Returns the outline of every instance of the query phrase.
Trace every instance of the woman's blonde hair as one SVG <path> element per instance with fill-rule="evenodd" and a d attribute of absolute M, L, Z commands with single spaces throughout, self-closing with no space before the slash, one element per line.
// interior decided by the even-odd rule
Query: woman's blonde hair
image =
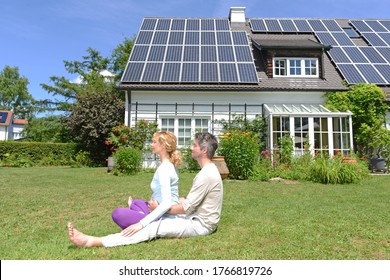
<path fill-rule="evenodd" d="M 170 160 L 175 167 L 179 166 L 182 162 L 182 154 L 177 149 L 177 139 L 174 133 L 166 131 L 162 131 L 158 132 L 155 132 L 153 136 L 160 144 L 164 145 L 167 152 L 169 156 Z"/>

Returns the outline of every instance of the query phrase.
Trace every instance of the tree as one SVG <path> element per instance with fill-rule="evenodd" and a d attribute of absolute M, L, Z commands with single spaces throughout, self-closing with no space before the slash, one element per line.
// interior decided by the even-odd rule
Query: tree
<path fill-rule="evenodd" d="M 114 127 L 123 122 L 124 116 L 124 103 L 118 95 L 109 93 L 97 93 L 95 94 L 88 94 L 78 97 L 77 101 L 70 108 L 71 112 L 69 116 L 63 121 L 70 130 L 70 134 L 76 138 L 83 146 L 85 150 L 89 152 L 93 161 L 99 165 L 103 164 L 105 160 L 111 153 L 108 146 L 105 143 L 107 136 L 112 129 Z"/>
<path fill-rule="evenodd" d="M 122 76 L 127 65 L 128 60 L 132 49 L 134 44 L 134 37 L 133 39 L 125 38 L 124 42 L 118 45 L 113 51 L 111 57 L 111 69 L 115 74 L 116 72 L 116 76 L 115 80 L 119 80 Z"/>
<path fill-rule="evenodd" d="M 381 134 L 386 122 L 386 113 L 389 109 L 389 106 L 385 103 L 386 95 L 378 86 L 371 84 L 358 84 L 350 86 L 350 90 L 341 92 L 332 92 L 325 95 L 328 99 L 325 105 L 328 109 L 342 111 L 350 110 L 353 114 L 353 127 L 355 147 L 357 151 L 367 156 L 372 156 L 372 141 L 377 138 L 376 135 L 377 133 Z"/>
<path fill-rule="evenodd" d="M 5 66 L 3 70 L 0 73 L 0 110 L 13 110 L 16 117 L 21 118 L 27 119 L 31 117 L 36 110 L 35 105 L 36 101 L 34 99 L 29 93 L 27 87 L 29 83 L 27 77 L 20 76 L 18 67 Z"/>
<path fill-rule="evenodd" d="M 26 127 L 24 128 L 22 133 L 24 138 L 28 141 L 37 142 L 42 142 L 63 143 L 71 141 L 69 134 L 69 132 L 63 124 L 62 121 L 63 116 L 56 115 L 46 117 L 38 118 L 34 118 L 30 119 Z"/>
<path fill-rule="evenodd" d="M 75 83 L 64 77 L 52 76 L 49 78 L 55 85 L 41 84 L 42 88 L 55 96 L 57 95 L 62 97 L 61 100 L 57 100 L 52 103 L 56 110 L 68 112 L 72 103 L 76 101 L 78 97 L 82 96 L 89 93 L 95 93 L 112 92 L 117 91 L 114 80 L 101 74 L 109 68 L 110 60 L 109 58 L 102 57 L 99 52 L 89 47 L 87 51 L 88 54 L 82 57 L 83 61 L 64 61 L 64 66 L 68 73 L 73 74 L 77 74 L 80 80 L 80 83 Z"/>

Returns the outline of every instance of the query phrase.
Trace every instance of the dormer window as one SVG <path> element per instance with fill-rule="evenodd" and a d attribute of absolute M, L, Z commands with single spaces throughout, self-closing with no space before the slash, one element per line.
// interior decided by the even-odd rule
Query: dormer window
<path fill-rule="evenodd" d="M 319 77 L 318 64 L 318 58 L 273 58 L 273 77 L 312 77 L 317 78 Z"/>

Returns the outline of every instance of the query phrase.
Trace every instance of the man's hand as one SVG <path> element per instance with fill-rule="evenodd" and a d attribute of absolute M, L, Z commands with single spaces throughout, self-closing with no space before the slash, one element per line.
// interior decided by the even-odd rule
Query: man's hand
<path fill-rule="evenodd" d="M 123 230 L 122 230 L 121 234 L 126 237 L 128 237 L 134 234 L 143 228 L 143 225 L 139 222 L 137 223 L 132 225 Z"/>
<path fill-rule="evenodd" d="M 148 201 L 148 208 L 150 211 L 151 212 L 158 207 L 159 204 L 153 197 L 149 203 Z"/>

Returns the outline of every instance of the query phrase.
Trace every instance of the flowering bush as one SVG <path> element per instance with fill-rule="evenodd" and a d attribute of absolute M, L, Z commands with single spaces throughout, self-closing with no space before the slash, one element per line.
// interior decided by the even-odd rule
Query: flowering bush
<path fill-rule="evenodd" d="M 227 131 L 220 136 L 220 144 L 219 153 L 224 157 L 230 173 L 229 176 L 234 179 L 246 180 L 252 175 L 253 169 L 259 158 L 259 147 L 260 143 L 257 135 L 252 132 L 248 132 L 237 130 Z"/>
<path fill-rule="evenodd" d="M 113 128 L 109 135 L 109 136 L 105 142 L 106 145 L 111 146 L 110 150 L 113 152 L 121 147 L 127 147 L 142 150 L 147 140 L 151 140 L 154 134 L 157 130 L 157 124 L 154 122 L 148 122 L 144 120 L 137 121 L 136 127 L 129 127 L 124 125 L 120 125 Z"/>

